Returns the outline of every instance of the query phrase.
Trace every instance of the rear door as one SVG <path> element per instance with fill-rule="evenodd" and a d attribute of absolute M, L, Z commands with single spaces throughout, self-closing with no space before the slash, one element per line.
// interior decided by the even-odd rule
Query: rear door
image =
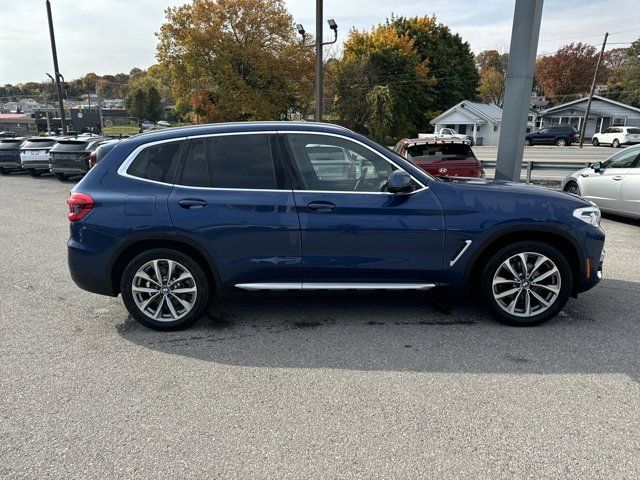
<path fill-rule="evenodd" d="M 177 173 L 175 184 L 169 198 L 169 210 L 176 233 L 204 246 L 214 261 L 223 285 L 228 288 L 236 287 L 249 290 L 260 289 L 282 289 L 299 288 L 302 274 L 301 257 L 300 226 L 292 192 L 286 177 L 274 132 L 254 132 L 221 134 L 190 138 Z"/>
<path fill-rule="evenodd" d="M 303 263 L 303 289 L 317 289 L 428 288 L 438 282 L 442 268 L 444 241 L 444 221 L 441 204 L 430 189 L 416 181 L 414 193 L 408 194 L 391 194 L 386 191 L 386 181 L 391 172 L 400 168 L 384 156 L 360 142 L 335 134 L 282 132 L 283 145 L 297 178 L 294 193 L 302 231 Z M 309 158 L 309 150 L 318 145 L 342 148 L 357 161 L 356 178 L 323 180 Z"/>

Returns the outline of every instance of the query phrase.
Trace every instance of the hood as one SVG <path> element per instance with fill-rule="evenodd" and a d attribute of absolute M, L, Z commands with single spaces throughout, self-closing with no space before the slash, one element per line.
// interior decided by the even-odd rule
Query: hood
<path fill-rule="evenodd" d="M 498 195 L 506 194 L 510 196 L 516 196 L 543 197 L 547 199 L 553 199 L 561 201 L 568 201 L 579 204 L 590 205 L 590 202 L 576 195 L 560 190 L 555 190 L 545 187 L 511 181 L 476 178 L 453 177 L 441 179 L 438 183 L 444 185 L 452 185 L 468 191 L 486 192 Z"/>

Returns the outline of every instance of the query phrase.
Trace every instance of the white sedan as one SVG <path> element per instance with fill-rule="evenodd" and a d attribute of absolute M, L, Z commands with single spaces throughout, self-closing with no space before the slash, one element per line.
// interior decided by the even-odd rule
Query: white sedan
<path fill-rule="evenodd" d="M 618 127 L 610 127 L 599 133 L 595 133 L 592 138 L 592 144 L 597 147 L 601 144 L 607 144 L 617 148 L 621 145 L 629 145 L 637 143 L 640 143 L 640 127 L 633 127 L 622 126 Z"/>
<path fill-rule="evenodd" d="M 625 149 L 611 156 L 604 162 L 596 162 L 590 167 L 577 171 L 566 177 L 562 184 L 562 190 L 579 195 L 597 205 L 602 211 L 636 218 L 640 218 L 640 145 L 625 148 Z"/>

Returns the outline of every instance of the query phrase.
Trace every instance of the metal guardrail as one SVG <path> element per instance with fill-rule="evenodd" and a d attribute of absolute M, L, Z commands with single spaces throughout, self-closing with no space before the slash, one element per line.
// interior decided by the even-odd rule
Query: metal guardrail
<path fill-rule="evenodd" d="M 581 168 L 588 167 L 593 163 L 591 162 L 566 160 L 561 162 L 552 162 L 544 160 L 523 160 L 521 169 L 526 171 L 526 182 L 530 184 L 533 170 L 572 170 L 574 166 L 576 170 Z M 492 168 L 496 168 L 497 161 L 487 161 L 480 160 L 482 167 Z"/>

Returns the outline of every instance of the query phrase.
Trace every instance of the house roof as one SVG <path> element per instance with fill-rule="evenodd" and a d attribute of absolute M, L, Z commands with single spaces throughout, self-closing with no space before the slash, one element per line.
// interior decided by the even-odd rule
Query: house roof
<path fill-rule="evenodd" d="M 434 125 L 454 112 L 465 112 L 470 113 L 479 118 L 486 121 L 489 121 L 495 124 L 501 122 L 502 112 L 501 108 L 494 104 L 488 104 L 464 100 L 449 109 L 439 115 L 429 122 Z"/>
<path fill-rule="evenodd" d="M 554 106 L 541 112 L 542 116 L 555 111 L 561 110 L 569 106 L 574 105 L 578 103 L 588 101 L 588 97 L 582 97 L 582 98 Z M 623 107 L 636 112 L 640 113 L 640 108 L 635 107 L 598 95 L 594 95 L 593 98 L 598 100 L 619 106 Z"/>

